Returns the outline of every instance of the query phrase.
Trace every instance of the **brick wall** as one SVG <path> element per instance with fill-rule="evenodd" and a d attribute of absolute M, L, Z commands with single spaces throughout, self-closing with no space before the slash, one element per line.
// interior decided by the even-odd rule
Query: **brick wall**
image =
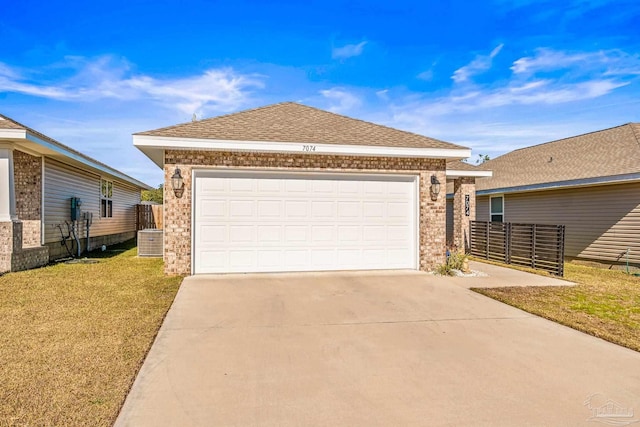
<path fill-rule="evenodd" d="M 23 224 L 18 221 L 0 223 L 0 274 L 11 271 L 19 271 L 39 267 L 45 265 L 49 262 L 49 252 L 47 247 L 38 246 L 36 247 L 23 248 L 22 243 L 23 239 L 22 234 L 23 228 Z"/>
<path fill-rule="evenodd" d="M 337 172 L 370 172 L 381 171 L 419 175 L 420 196 L 419 205 L 420 252 L 419 257 L 421 270 L 429 270 L 444 262 L 446 241 L 446 219 L 445 188 L 434 202 L 430 195 L 430 183 L 431 175 L 435 175 L 441 183 L 446 182 L 445 169 L 445 160 L 412 158 L 389 158 L 350 156 L 247 153 L 166 150 L 165 155 L 165 183 L 164 252 L 165 274 L 191 274 L 191 181 L 192 169 L 209 167 L 221 169 L 230 168 Z M 185 189 L 181 198 L 176 198 L 171 188 L 170 179 L 174 172 L 176 166 L 180 168 L 184 179 Z"/>
<path fill-rule="evenodd" d="M 26 248 L 40 246 L 41 242 L 41 214 L 42 192 L 42 159 L 16 150 L 15 149 L 13 158 L 14 164 L 14 178 L 16 205 L 16 214 L 18 218 L 22 223 L 22 246 Z"/>

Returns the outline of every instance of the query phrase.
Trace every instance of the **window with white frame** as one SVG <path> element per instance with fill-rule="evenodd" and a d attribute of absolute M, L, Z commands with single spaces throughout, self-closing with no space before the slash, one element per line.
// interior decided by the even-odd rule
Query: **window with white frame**
<path fill-rule="evenodd" d="M 113 214 L 113 203 L 112 199 L 113 193 L 113 182 L 105 179 L 101 179 L 101 189 L 100 212 L 100 218 L 111 218 Z"/>
<path fill-rule="evenodd" d="M 504 218 L 504 200 L 503 196 L 492 196 L 490 199 L 490 217 L 492 222 L 503 222 Z"/>

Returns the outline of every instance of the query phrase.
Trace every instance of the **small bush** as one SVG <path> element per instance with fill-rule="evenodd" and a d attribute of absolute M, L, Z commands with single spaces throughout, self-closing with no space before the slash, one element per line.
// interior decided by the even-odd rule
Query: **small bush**
<path fill-rule="evenodd" d="M 464 265 L 468 258 L 464 252 L 456 251 L 448 253 L 447 259 L 446 263 L 438 265 L 435 269 L 435 273 L 439 275 L 454 276 L 454 270 L 464 271 Z"/>

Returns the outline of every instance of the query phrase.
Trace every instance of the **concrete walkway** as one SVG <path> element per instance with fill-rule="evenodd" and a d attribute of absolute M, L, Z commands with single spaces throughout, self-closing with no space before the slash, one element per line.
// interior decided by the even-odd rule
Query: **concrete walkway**
<path fill-rule="evenodd" d="M 589 421 L 597 407 L 611 401 L 638 414 L 625 420 L 640 418 L 640 354 L 531 315 L 472 292 L 465 288 L 484 285 L 537 283 L 540 279 L 518 275 L 515 283 L 497 276 L 513 273 L 483 266 L 479 270 L 492 271 L 488 278 L 443 278 L 416 272 L 279 274 L 188 277 L 184 282 L 116 422 L 116 426 L 486 426 L 598 425 Z M 625 421 L 605 411 L 599 421 Z"/>

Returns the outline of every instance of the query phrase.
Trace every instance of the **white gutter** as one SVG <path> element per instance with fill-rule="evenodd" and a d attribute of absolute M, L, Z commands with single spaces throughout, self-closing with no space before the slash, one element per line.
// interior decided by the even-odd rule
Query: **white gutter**
<path fill-rule="evenodd" d="M 493 171 L 481 170 L 446 170 L 446 177 L 449 178 L 472 177 L 480 178 L 487 177 L 493 177 Z"/>

